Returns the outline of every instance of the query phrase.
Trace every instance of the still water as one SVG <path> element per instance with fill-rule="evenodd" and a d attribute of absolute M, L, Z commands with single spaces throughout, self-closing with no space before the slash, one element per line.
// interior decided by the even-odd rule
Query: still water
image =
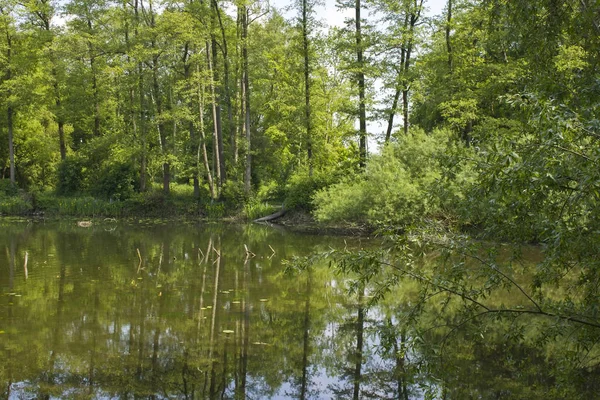
<path fill-rule="evenodd" d="M 345 288 L 346 278 L 333 274 L 326 264 L 296 275 L 284 274 L 284 260 L 337 248 L 358 248 L 378 245 L 366 239 L 302 235 L 257 225 L 122 223 L 107 221 L 81 228 L 74 220 L 52 223 L 0 220 L 0 398 L 17 399 L 143 399 L 147 398 L 218 399 L 343 399 L 382 398 L 421 399 L 429 392 L 448 398 L 544 398 L 557 381 L 546 373 L 548 359 L 535 348 L 496 346 L 491 337 L 456 333 L 457 339 L 440 364 L 440 352 L 417 341 L 406 327 L 399 326 L 397 316 L 407 305 L 390 299 L 380 307 L 365 308 L 362 296 L 350 296 Z"/>

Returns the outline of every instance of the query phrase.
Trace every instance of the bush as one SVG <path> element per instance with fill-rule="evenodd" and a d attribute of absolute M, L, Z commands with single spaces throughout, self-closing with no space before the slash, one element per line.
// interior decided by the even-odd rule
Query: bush
<path fill-rule="evenodd" d="M 59 164 L 58 171 L 58 181 L 56 190 L 59 195 L 71 195 L 79 193 L 83 191 L 85 187 L 85 170 L 83 161 L 79 158 L 69 156 Z"/>
<path fill-rule="evenodd" d="M 284 204 L 286 209 L 296 209 L 308 211 L 313 211 L 313 197 L 316 192 L 326 187 L 336 180 L 336 175 L 332 173 L 315 172 L 312 177 L 308 175 L 308 172 L 304 171 L 303 172 L 293 175 L 285 188 L 285 199 Z"/>
<path fill-rule="evenodd" d="M 314 197 L 315 210 L 314 214 L 317 219 L 323 221 L 346 221 L 366 223 L 374 225 L 409 225 L 421 218 L 438 214 L 454 199 L 460 197 L 461 185 L 455 185 L 453 180 L 445 178 L 444 156 L 449 150 L 450 142 L 445 131 L 429 135 L 418 129 L 410 135 L 404 137 L 396 144 L 390 144 L 383 149 L 381 155 L 372 156 L 363 174 L 347 178 L 343 181 L 316 193 Z"/>
<path fill-rule="evenodd" d="M 13 196 L 17 194 L 18 190 L 17 191 L 17 186 L 12 184 L 9 179 L 0 179 L 0 197 L 5 196 Z"/>
<path fill-rule="evenodd" d="M 131 163 L 118 162 L 114 162 L 104 166 L 100 171 L 99 175 L 90 189 L 92 194 L 98 197 L 115 200 L 124 200 L 130 198 L 134 192 L 134 184 L 136 180 L 136 175 L 134 167 Z"/>
<path fill-rule="evenodd" d="M 11 197 L 0 198 L 0 215 L 23 215 L 31 212 L 32 208 L 31 204 L 26 200 L 18 196 L 13 196 Z"/>

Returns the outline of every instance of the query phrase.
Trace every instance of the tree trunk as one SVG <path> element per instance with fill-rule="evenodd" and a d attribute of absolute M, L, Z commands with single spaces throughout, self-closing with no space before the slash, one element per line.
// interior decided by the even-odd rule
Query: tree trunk
<path fill-rule="evenodd" d="M 308 0 L 302 0 L 302 25 L 303 45 L 304 67 L 305 104 L 305 115 L 306 137 L 307 154 L 309 170 L 309 175 L 311 178 L 313 174 L 312 135 L 310 99 L 310 75 L 309 52 L 308 27 Z"/>
<path fill-rule="evenodd" d="M 224 80 L 222 85 L 225 103 L 227 110 L 227 131 L 230 135 L 231 147 L 232 147 L 231 152 L 236 146 L 236 128 L 234 122 L 232 100 L 231 102 L 230 83 L 230 79 L 228 47 L 225 30 L 221 16 L 220 10 L 217 1 L 214 0 L 214 6 L 218 19 L 221 32 L 222 42 L 221 48 L 222 50 L 223 60 Z"/>
<path fill-rule="evenodd" d="M 451 39 L 450 35 L 451 33 L 452 11 L 452 7 L 453 5 L 452 0 L 448 0 L 447 5 L 447 22 L 445 32 L 446 44 L 448 56 L 447 60 L 449 71 L 452 72 L 453 66 L 453 55 L 451 43 Z"/>
<path fill-rule="evenodd" d="M 88 39 L 88 49 L 90 61 L 90 67 L 92 74 L 92 85 L 94 104 L 94 124 L 93 133 L 95 137 L 100 136 L 100 115 L 99 94 L 95 64 L 95 57 L 93 51 L 93 46 L 92 42 Z M 92 22 L 88 17 L 87 22 L 88 28 L 91 35 L 92 27 Z"/>
<path fill-rule="evenodd" d="M 221 110 L 218 100 L 215 87 L 215 79 L 217 79 L 218 75 L 213 66 L 213 60 L 211 56 L 211 46 L 212 48 L 212 55 L 216 55 L 216 41 L 213 40 L 210 47 L 208 41 L 206 44 L 207 67 L 211 77 L 209 81 L 210 88 L 214 136 L 213 145 L 214 149 L 213 153 L 215 158 L 215 164 L 214 168 L 216 177 L 217 191 L 217 196 L 220 196 L 221 189 L 222 185 L 224 164 L 222 162 L 222 143 Z"/>
<path fill-rule="evenodd" d="M 9 102 L 7 109 L 7 118 L 8 140 L 9 158 L 10 182 L 13 187 L 16 185 L 15 162 L 13 130 L 13 115 L 14 111 L 13 107 Z M 11 59 L 12 55 L 12 39 L 7 28 L 7 42 L 6 61 L 7 65 L 6 80 L 9 81 L 12 79 Z M 10 89 L 7 97 L 10 97 Z"/>
<path fill-rule="evenodd" d="M 396 89 L 392 105 L 388 119 L 388 123 L 386 132 L 385 141 L 387 143 L 390 141 L 393 128 L 393 124 L 395 115 L 397 108 L 399 99 L 401 92 L 400 86 L 399 85 Z"/>
<path fill-rule="evenodd" d="M 356 32 L 355 30 L 357 58 L 358 70 L 357 76 L 359 93 L 359 167 L 364 168 L 366 164 L 367 152 L 367 136 L 366 123 L 365 84 L 364 65 L 362 43 L 361 20 L 361 0 L 355 0 L 355 20 Z"/>
<path fill-rule="evenodd" d="M 145 192 L 147 188 L 147 146 L 146 127 L 145 120 L 146 116 L 143 75 L 143 65 L 141 61 L 138 61 L 138 80 L 139 102 L 139 117 L 140 119 L 139 128 L 141 144 L 140 175 L 140 192 Z M 143 0 L 134 0 L 134 7 L 135 27 L 134 31 L 136 38 L 138 37 L 139 15 L 139 8 Z"/>
<path fill-rule="evenodd" d="M 7 111 L 8 138 L 9 153 L 10 175 L 10 182 L 13 187 L 16 185 L 15 168 L 14 146 L 13 139 L 13 107 L 9 104 Z"/>
<path fill-rule="evenodd" d="M 155 54 L 152 59 L 152 87 L 154 95 L 154 101 L 156 109 L 156 117 L 158 120 L 157 128 L 158 128 L 161 150 L 163 157 L 163 192 L 166 196 L 170 194 L 170 183 L 171 177 L 170 168 L 170 164 L 167 159 L 169 152 L 165 122 L 163 112 L 162 96 L 161 94 L 159 82 L 159 55 Z M 152 0 L 149 0 L 150 28 L 156 28 L 155 15 L 153 8 Z M 151 43 L 151 48 L 155 53 L 157 49 L 156 40 L 152 38 Z"/>
<path fill-rule="evenodd" d="M 224 154 L 222 125 L 221 112 L 221 98 L 223 90 L 220 80 L 219 73 L 217 66 L 218 54 L 216 36 L 214 32 L 211 36 L 212 61 L 210 62 L 213 74 L 212 75 L 214 79 L 212 89 L 214 90 L 213 97 L 213 102 L 215 110 L 215 115 L 216 121 L 215 125 L 216 135 L 216 150 L 218 169 L 218 181 L 219 189 L 221 188 L 223 183 L 226 179 L 226 167 Z M 214 10 L 213 15 L 213 32 L 216 27 L 214 25 L 214 17 L 218 16 L 220 21 L 220 16 L 219 14 L 217 0 L 213 0 L 212 5 Z"/>
<path fill-rule="evenodd" d="M 190 82 L 191 74 L 191 65 L 189 61 L 190 56 L 189 51 L 189 43 L 186 43 L 184 47 L 184 54 L 183 58 L 184 70 L 184 77 L 186 82 L 186 86 L 191 93 L 191 86 Z M 198 152 L 194 149 L 198 149 L 199 144 L 195 129 L 193 120 L 190 119 L 189 124 L 189 134 L 191 153 L 194 154 Z M 193 186 L 194 198 L 197 199 L 200 197 L 200 190 L 198 173 L 199 169 L 199 159 L 197 156 L 193 176 Z M 193 108 L 193 103 L 190 98 L 188 105 L 190 112 Z"/>
<path fill-rule="evenodd" d="M 163 118 L 162 101 L 158 78 L 158 57 L 154 57 L 153 62 L 153 85 L 154 99 L 158 121 L 157 127 L 158 127 L 160 141 L 162 154 L 166 158 L 169 152 L 165 123 Z M 165 159 L 163 162 L 163 192 L 166 196 L 170 194 L 170 182 L 171 178 L 170 173 L 170 163 Z"/>
<path fill-rule="evenodd" d="M 251 190 L 252 158 L 250 115 L 250 104 L 249 73 L 247 41 L 248 39 L 248 27 L 249 23 L 248 18 L 248 8 L 243 4 L 242 9 L 242 67 L 243 85 L 244 107 L 244 127 L 246 139 L 246 158 L 244 180 L 244 185 L 245 193 L 249 194 Z"/>
<path fill-rule="evenodd" d="M 198 95 L 199 103 L 198 101 L 199 121 L 199 129 L 201 142 L 198 146 L 197 154 L 199 159 L 199 152 L 202 151 L 202 156 L 209 186 L 210 193 L 212 200 L 216 198 L 215 190 L 207 152 L 205 140 L 204 125 L 204 119 L 203 115 L 204 109 L 204 89 L 203 84 L 198 84 Z M 199 71 L 199 67 L 197 66 L 197 67 Z"/>

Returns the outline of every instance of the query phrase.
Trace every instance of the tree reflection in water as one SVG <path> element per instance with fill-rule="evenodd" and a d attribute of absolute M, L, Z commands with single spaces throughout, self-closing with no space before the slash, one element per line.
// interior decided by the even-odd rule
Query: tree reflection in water
<path fill-rule="evenodd" d="M 106 231 L 100 223 L 83 230 L 74 223 L 34 224 L 1 221 L 0 229 L 0 288 L 0 398 L 146 398 L 219 399 L 298 398 L 302 399 L 353 398 L 414 399 L 430 395 L 448 399 L 477 398 L 559 398 L 570 392 L 576 398 L 592 398 L 600 389 L 598 367 L 571 365 L 558 346 L 549 354 L 546 347 L 527 342 L 525 325 L 479 321 L 477 329 L 467 326 L 447 338 L 444 330 L 431 327 L 453 320 L 452 310 L 434 314 L 425 326 L 410 323 L 410 296 L 393 295 L 376 307 L 368 307 L 369 287 L 350 297 L 345 287 L 346 277 L 334 276 L 326 265 L 315 265 L 307 271 L 291 276 L 283 274 L 282 260 L 345 246 L 344 239 L 291 234 L 259 226 L 199 226 L 123 225 Z M 520 328 L 523 340 L 506 340 Z M 359 243 L 346 239 L 348 247 Z"/>

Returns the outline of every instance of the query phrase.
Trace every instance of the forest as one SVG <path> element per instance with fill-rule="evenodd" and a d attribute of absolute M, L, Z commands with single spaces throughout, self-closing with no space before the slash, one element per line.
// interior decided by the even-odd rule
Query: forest
<path fill-rule="evenodd" d="M 416 344 L 432 332 L 442 338 L 439 347 L 427 346 L 436 362 L 461 345 L 443 347 L 459 330 L 466 343 L 481 342 L 483 349 L 507 350 L 506 363 L 515 362 L 513 347 L 535 348 L 538 359 L 555 363 L 547 368 L 552 390 L 530 398 L 573 398 L 598 391 L 600 324 L 600 259 L 596 256 L 600 243 L 600 0 L 447 0 L 440 14 L 431 16 L 426 0 L 339 0 L 337 10 L 351 16 L 344 25 L 327 27 L 322 15 L 323 5 L 314 0 L 296 0 L 281 10 L 263 0 L 65 0 L 0 0 L 0 215 L 61 215 L 116 218 L 140 215 L 196 219 L 242 215 L 251 220 L 280 208 L 308 213 L 317 223 L 372 227 L 390 242 L 376 249 L 334 250 L 326 253 L 340 271 L 355 278 L 348 287 L 354 298 L 405 302 L 390 305 L 398 315 L 388 321 Z M 289 261 L 289 271 L 308 270 L 315 256 Z M 525 246 L 534 246 L 540 259 L 522 263 Z M 538 374 L 520 363 L 515 370 Z"/>
<path fill-rule="evenodd" d="M 107 205 L 98 214 L 120 213 L 124 204 L 151 207 L 179 197 L 188 207 L 182 210 L 203 215 L 269 202 L 310 211 L 320 221 L 348 221 L 378 226 L 409 226 L 423 217 L 494 230 L 495 235 L 518 234 L 525 240 L 539 240 L 560 220 L 572 227 L 593 222 L 598 191 L 597 160 L 598 49 L 600 37 L 599 3 L 591 0 L 514 2 L 448 0 L 441 15 L 429 17 L 425 0 L 385 0 L 338 2 L 338 10 L 352 12 L 344 27 L 328 27 L 318 16 L 319 5 L 313 0 L 296 1 L 281 13 L 264 1 L 131 1 L 77 0 L 57 3 L 49 0 L 13 1 L 1 2 L 0 69 L 2 158 L 0 189 L 3 213 L 14 214 L 56 208 L 70 201 L 74 212 L 85 212 L 85 205 L 73 204 L 74 198 Z"/>

